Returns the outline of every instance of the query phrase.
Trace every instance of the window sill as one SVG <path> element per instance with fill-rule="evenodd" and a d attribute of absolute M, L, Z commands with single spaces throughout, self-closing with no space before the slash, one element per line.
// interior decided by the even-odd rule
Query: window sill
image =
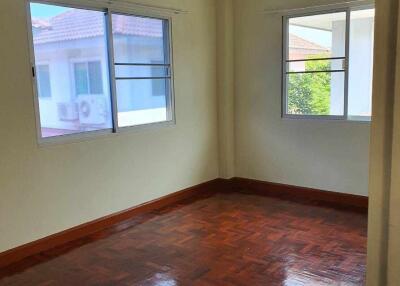
<path fill-rule="evenodd" d="M 70 144 L 79 143 L 112 137 L 119 136 L 135 132 L 149 130 L 156 130 L 169 127 L 170 128 L 175 127 L 177 123 L 173 120 L 169 120 L 171 121 L 166 121 L 133 126 L 118 128 L 118 132 L 115 132 L 111 129 L 105 129 L 101 130 L 84 132 L 80 133 L 43 138 L 39 137 L 38 142 L 38 147 L 42 148 L 54 146 Z"/>
<path fill-rule="evenodd" d="M 286 115 L 288 114 L 281 116 L 282 121 L 283 120 L 292 121 L 314 121 L 319 122 L 317 121 L 334 122 L 344 122 L 353 123 L 370 124 L 371 122 L 371 117 L 355 116 L 345 118 L 341 116 L 318 116 L 296 115 Z"/>

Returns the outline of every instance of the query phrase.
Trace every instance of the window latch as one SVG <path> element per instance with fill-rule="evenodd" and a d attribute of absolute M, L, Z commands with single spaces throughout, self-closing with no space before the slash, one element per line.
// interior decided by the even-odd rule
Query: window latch
<path fill-rule="evenodd" d="M 343 70 L 347 70 L 348 66 L 347 61 L 347 59 L 343 59 L 342 64 L 342 68 Z"/>

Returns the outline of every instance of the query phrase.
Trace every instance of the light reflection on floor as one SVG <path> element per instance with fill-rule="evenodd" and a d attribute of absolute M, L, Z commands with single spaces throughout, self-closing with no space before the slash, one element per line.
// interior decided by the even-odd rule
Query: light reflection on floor
<path fill-rule="evenodd" d="M 165 273 L 158 273 L 156 274 L 145 282 L 144 285 L 161 286 L 177 286 L 178 284 L 174 279 L 170 277 L 171 276 Z"/>

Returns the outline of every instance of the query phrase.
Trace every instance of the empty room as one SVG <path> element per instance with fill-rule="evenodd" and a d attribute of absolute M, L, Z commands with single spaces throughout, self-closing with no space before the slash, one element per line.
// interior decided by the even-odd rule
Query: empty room
<path fill-rule="evenodd" d="M 400 55 L 400 0 L 185 0 L 0 0 L 0 85 L 1 89 L 0 128 L 3 133 L 0 143 L 0 286 L 30 285 L 83 286 L 145 285 L 154 286 L 203 285 L 230 286 L 310 286 L 338 285 L 400 286 Z"/>

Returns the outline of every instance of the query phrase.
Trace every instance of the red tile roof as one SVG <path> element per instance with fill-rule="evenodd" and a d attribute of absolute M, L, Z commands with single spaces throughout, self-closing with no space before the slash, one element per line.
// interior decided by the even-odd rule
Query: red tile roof
<path fill-rule="evenodd" d="M 104 18 L 99 15 L 102 12 L 97 12 L 79 9 L 69 9 L 69 10 L 52 18 L 47 21 L 40 19 L 32 19 L 32 26 L 40 31 L 34 32 L 34 43 L 39 44 L 88 38 L 104 35 L 105 31 L 105 27 Z M 113 31 L 117 34 L 142 36 L 151 37 L 162 37 L 162 20 L 141 17 L 118 15 L 113 15 Z"/>
<path fill-rule="evenodd" d="M 34 28 L 41 29 L 45 29 L 50 27 L 50 23 L 48 21 L 40 19 L 32 19 L 32 27 Z"/>
<path fill-rule="evenodd" d="M 96 12 L 88 10 L 78 9 L 69 9 L 69 10 L 52 18 L 47 21 L 42 19 L 32 18 L 32 24 L 33 28 L 37 29 L 34 35 L 34 43 L 39 44 L 89 38 L 105 35 L 105 28 L 104 18 L 100 16 L 100 12 Z M 162 33 L 163 29 L 161 20 L 141 17 L 118 15 L 113 15 L 113 30 L 115 34 L 132 35 L 150 37 L 162 37 Z M 328 51 L 328 49 L 317 44 L 306 40 L 290 33 L 289 40 L 289 48 L 303 50 Z"/>
<path fill-rule="evenodd" d="M 308 50 L 321 51 L 329 52 L 329 49 L 325 47 L 324 47 L 300 37 L 293 34 L 290 34 L 289 37 L 289 48 L 294 49 Z"/>

